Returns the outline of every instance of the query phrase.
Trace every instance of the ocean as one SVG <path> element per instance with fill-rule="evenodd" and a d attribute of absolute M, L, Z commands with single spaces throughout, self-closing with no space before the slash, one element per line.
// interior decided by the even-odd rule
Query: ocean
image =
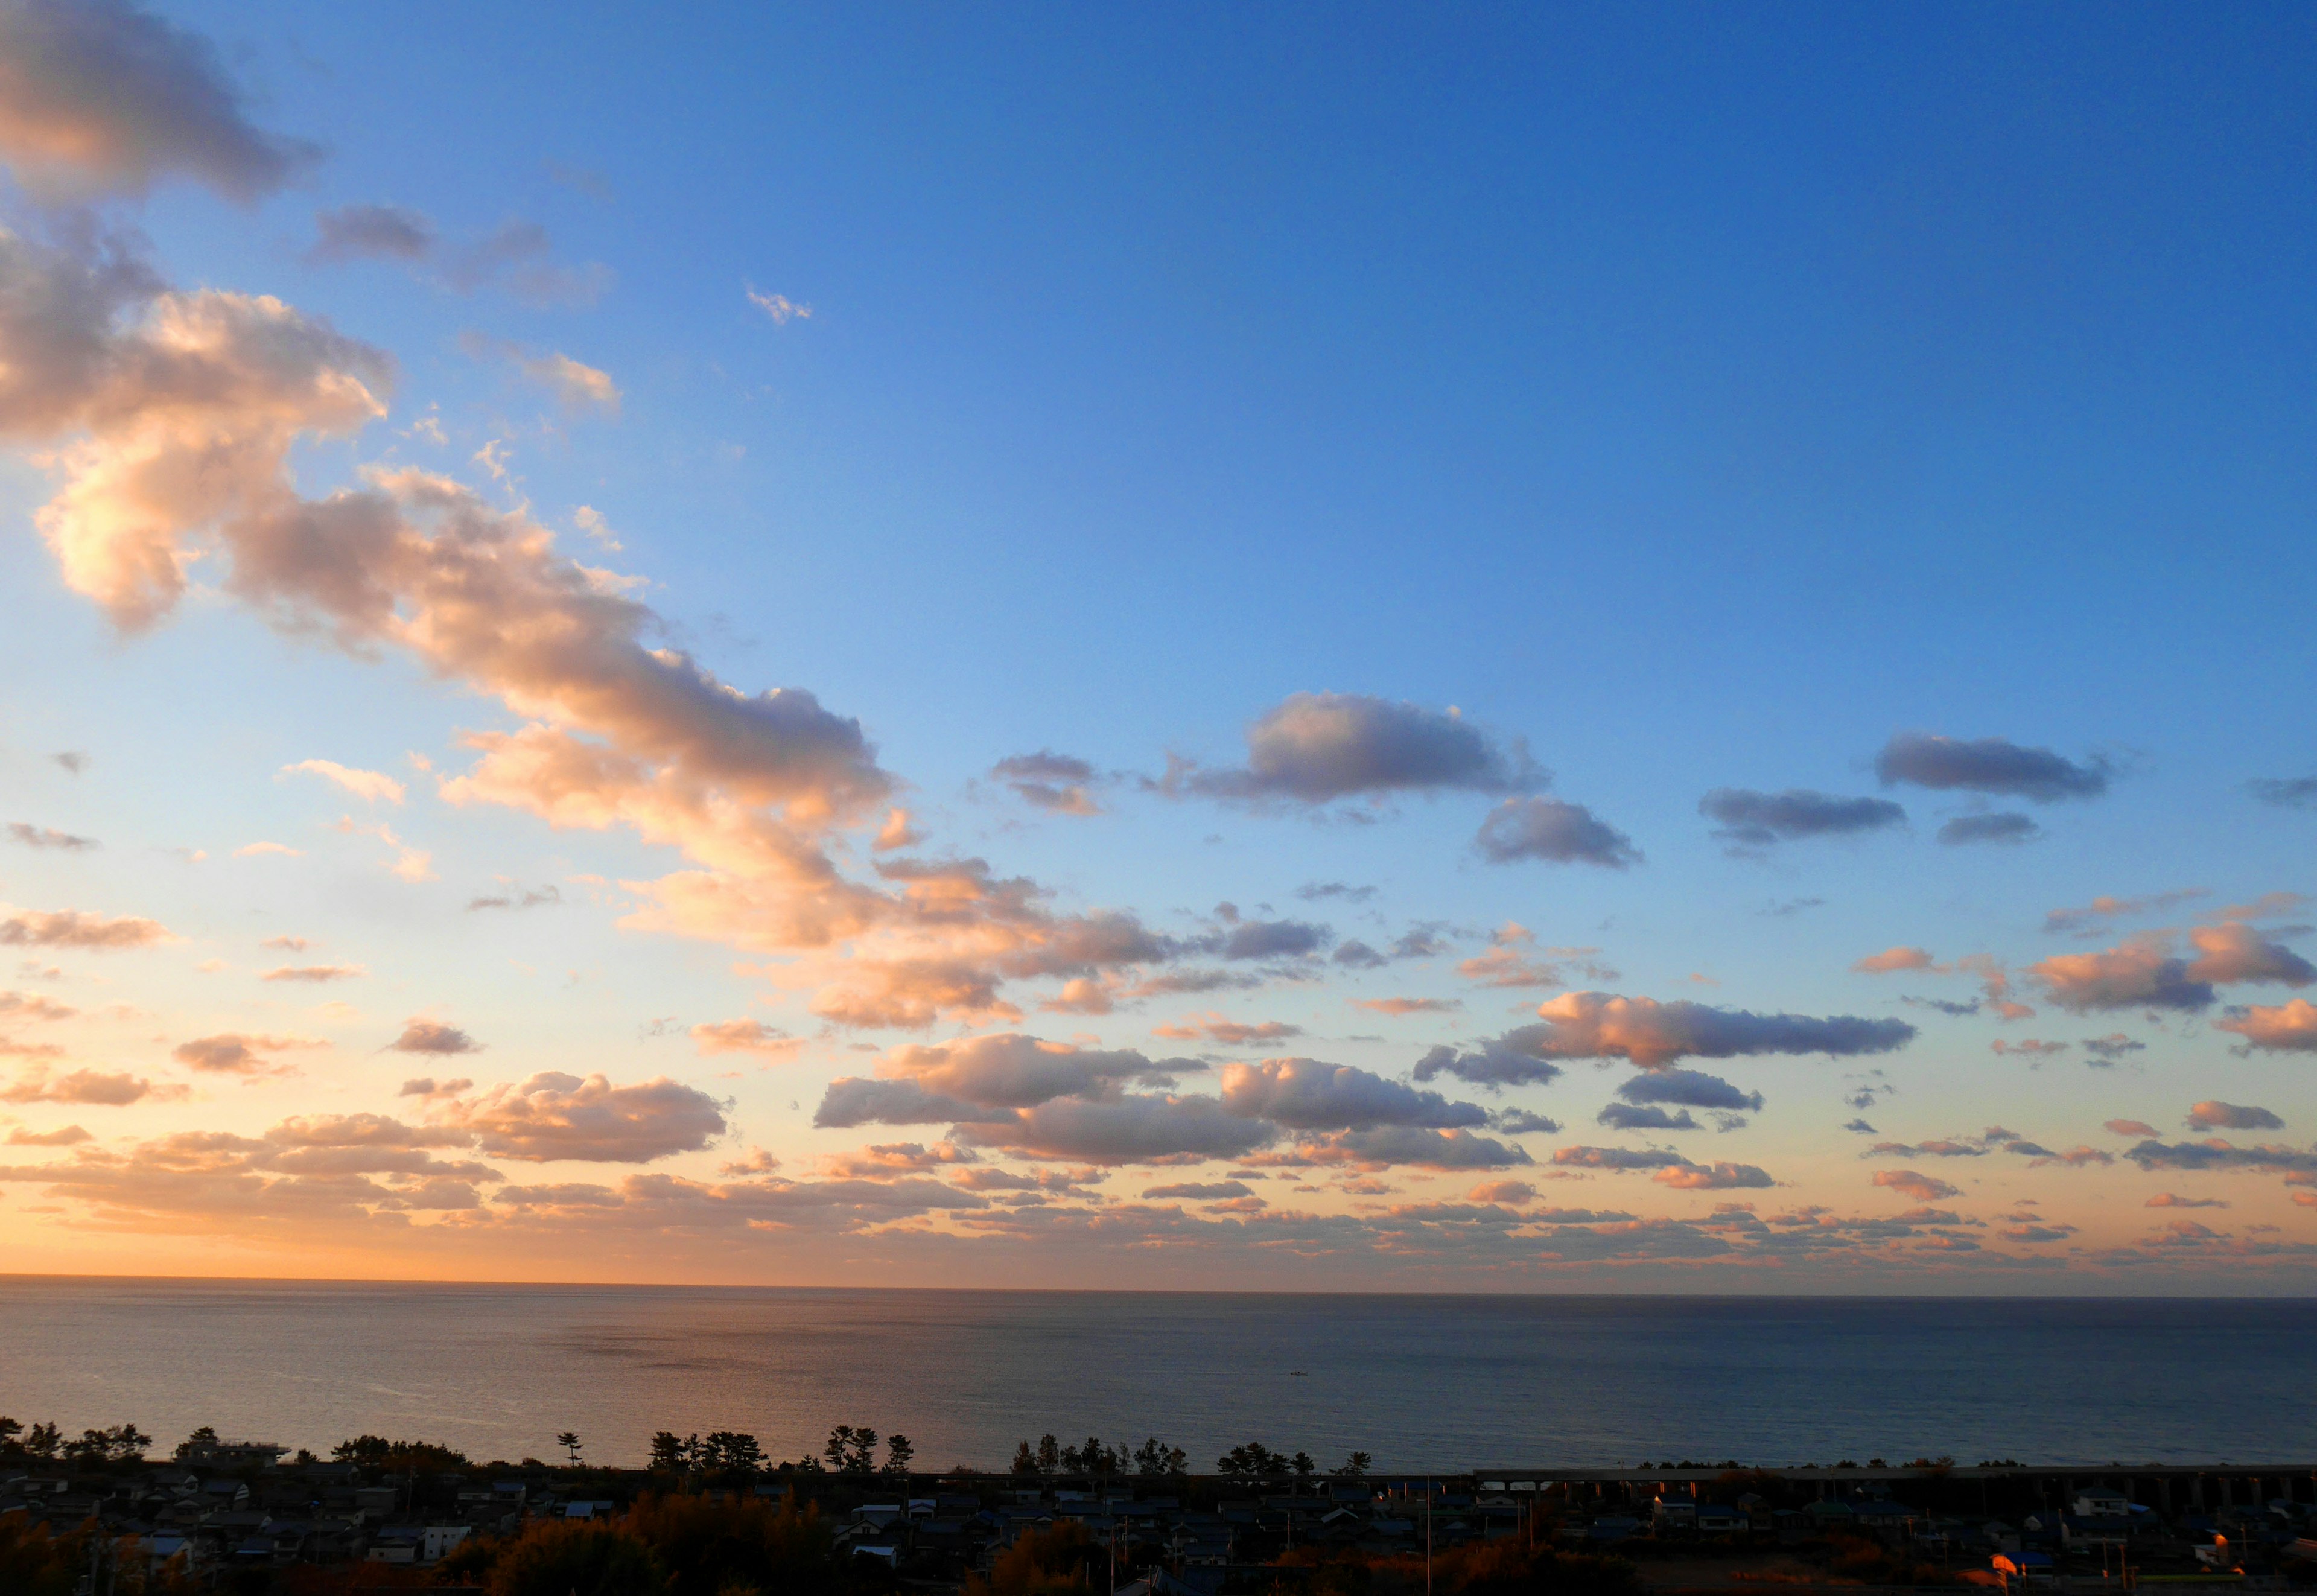
<path fill-rule="evenodd" d="M 1249 1439 L 1333 1466 L 1358 1448 L 1384 1471 L 1599 1466 L 1692 1459 L 1766 1466 L 1940 1457 L 2042 1463 L 2306 1462 L 2317 1455 L 2317 1301 L 2276 1300 L 1353 1296 L 359 1284 L 0 1277 L 0 1414 L 78 1430 L 132 1421 L 168 1447 L 197 1426 L 318 1451 L 360 1432 L 446 1442 L 481 1460 L 559 1457 L 555 1435 L 577 1430 L 595 1463 L 640 1465 L 653 1430 L 752 1432 L 774 1459 L 812 1454 L 840 1422 L 908 1434 L 920 1468 L 1004 1467 L 1019 1439 L 1165 1440 L 1187 1449 L 1194 1470 Z"/>

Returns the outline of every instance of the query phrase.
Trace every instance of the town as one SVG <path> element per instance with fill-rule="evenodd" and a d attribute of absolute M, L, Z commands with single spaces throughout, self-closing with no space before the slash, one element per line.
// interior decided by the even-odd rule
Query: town
<path fill-rule="evenodd" d="M 1195 1474 L 1185 1451 L 1150 1437 L 1137 1446 L 1023 1439 L 1006 1472 L 920 1471 L 905 1436 L 838 1425 L 818 1457 L 774 1464 L 750 1434 L 655 1435 L 648 1469 L 592 1466 L 577 1431 L 558 1438 L 563 1458 L 474 1463 L 450 1447 L 364 1435 L 318 1456 L 199 1430 L 160 1461 L 133 1424 L 66 1439 L 55 1427 L 0 1419 L 0 1588 L 14 1596 L 148 1596 L 195 1592 L 324 1593 L 433 1588 L 523 1596 L 917 1592 L 1018 1596 L 1076 1590 L 1124 1596 L 1248 1596 L 1273 1592 L 1596 1596 L 1803 1585 L 1864 1588 L 1964 1584 L 2058 1593 L 2186 1583 L 2279 1590 L 2317 1586 L 2317 1466 L 2058 1468 L 1941 1458 L 1767 1469 L 1688 1461 L 1610 1470 L 1485 1468 L 1455 1475 L 1381 1473 L 1358 1451 L 1332 1466 L 1249 1441 Z"/>

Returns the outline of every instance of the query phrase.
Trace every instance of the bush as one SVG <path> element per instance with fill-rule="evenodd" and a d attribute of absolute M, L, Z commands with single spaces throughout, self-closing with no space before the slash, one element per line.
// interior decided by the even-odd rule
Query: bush
<path fill-rule="evenodd" d="M 534 1523 L 495 1552 L 484 1586 L 489 1596 L 660 1596 L 669 1583 L 651 1550 L 642 1540 L 616 1525 L 548 1520 Z"/>
<path fill-rule="evenodd" d="M 970 1578 L 964 1587 L 964 1596 L 1061 1596 L 1067 1592 L 1084 1592 L 1091 1588 L 1090 1563 L 1104 1555 L 1083 1523 L 1067 1520 L 1045 1530 L 1027 1529 L 994 1559 L 988 1579 Z"/>
<path fill-rule="evenodd" d="M 841 1583 L 831 1535 L 814 1507 L 798 1508 L 792 1493 L 777 1499 L 708 1494 L 650 1494 L 640 1498 L 618 1523 L 649 1548 L 668 1574 L 668 1596 L 718 1596 L 733 1588 L 769 1596 L 819 1596 Z"/>

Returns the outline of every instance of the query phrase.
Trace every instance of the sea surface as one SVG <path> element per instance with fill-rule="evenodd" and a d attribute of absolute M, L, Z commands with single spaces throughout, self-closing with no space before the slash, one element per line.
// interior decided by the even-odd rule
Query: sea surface
<path fill-rule="evenodd" d="M 360 1432 L 447 1442 L 479 1460 L 557 1457 L 557 1432 L 577 1430 L 592 1462 L 639 1465 L 653 1430 L 753 1432 L 774 1459 L 810 1454 L 838 1422 L 905 1432 L 922 1468 L 1005 1466 L 1019 1439 L 1167 1439 L 1205 1470 L 1226 1448 L 1251 1439 L 1334 1465 L 1356 1448 L 1386 1470 L 1608 1466 L 1690 1459 L 1767 1466 L 1950 1456 L 1961 1462 L 2307 1462 L 2317 1458 L 2317 1301 L 1356 1296 L 338 1284 L 0 1277 L 0 1413 L 78 1429 L 133 1421 L 168 1447 L 196 1426 L 318 1451 Z"/>

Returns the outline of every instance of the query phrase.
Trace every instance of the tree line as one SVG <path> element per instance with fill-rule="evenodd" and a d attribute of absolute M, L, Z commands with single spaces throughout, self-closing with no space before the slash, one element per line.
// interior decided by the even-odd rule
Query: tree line
<path fill-rule="evenodd" d="M 1051 1433 L 1043 1435 L 1034 1448 L 1026 1439 L 1019 1442 L 1009 1469 L 1015 1476 L 1048 1478 L 1069 1476 L 1104 1477 L 1187 1475 L 1189 1460 L 1184 1448 L 1168 1446 L 1153 1437 L 1132 1450 L 1123 1445 L 1110 1446 L 1091 1436 L 1081 1445 L 1061 1446 Z M 1322 1471 L 1307 1452 L 1281 1453 L 1254 1440 L 1237 1446 L 1218 1459 L 1217 1473 L 1236 1479 L 1314 1478 Z M 1326 1471 L 1328 1476 L 1341 1479 L 1364 1478 L 1373 1462 L 1368 1452 L 1353 1451 L 1340 1466 Z"/>
<path fill-rule="evenodd" d="M 29 1427 L 9 1416 L 0 1414 L 0 1457 L 64 1462 L 88 1466 L 141 1462 L 154 1439 L 130 1422 L 102 1430 L 87 1429 L 77 1438 L 66 1438 L 55 1423 L 35 1423 Z"/>
<path fill-rule="evenodd" d="M 687 1435 L 659 1430 L 650 1439 L 649 1467 L 655 1472 L 709 1475 L 777 1473 L 898 1479 L 913 1474 L 917 1448 L 899 1431 L 881 1438 L 872 1427 L 840 1424 L 832 1428 L 819 1454 L 774 1464 L 754 1435 L 727 1429 Z M 1139 1445 L 1105 1443 L 1096 1436 L 1066 1446 L 1049 1432 L 1036 1443 L 1020 1440 L 1008 1472 L 1022 1478 L 1154 1478 L 1188 1475 L 1186 1450 L 1150 1436 Z M 67 1438 L 55 1423 L 25 1424 L 0 1414 L 0 1457 L 92 1467 L 141 1463 L 154 1440 L 132 1423 L 85 1430 L 79 1438 Z M 330 1451 L 331 1459 L 387 1473 L 447 1472 L 473 1466 L 466 1454 L 448 1445 L 364 1434 L 341 1441 Z M 1313 1478 L 1323 1472 L 1308 1452 L 1278 1452 L 1250 1440 L 1221 1456 L 1216 1472 L 1236 1479 Z M 1370 1454 L 1355 1450 L 1326 1476 L 1358 1480 L 1372 1467 Z M 572 1468 L 583 1466 L 584 1442 L 575 1430 L 556 1437 Z M 213 1427 L 202 1426 L 177 1448 L 177 1456 L 219 1439 Z M 312 1453 L 300 1449 L 293 1462 L 315 1462 Z"/>

